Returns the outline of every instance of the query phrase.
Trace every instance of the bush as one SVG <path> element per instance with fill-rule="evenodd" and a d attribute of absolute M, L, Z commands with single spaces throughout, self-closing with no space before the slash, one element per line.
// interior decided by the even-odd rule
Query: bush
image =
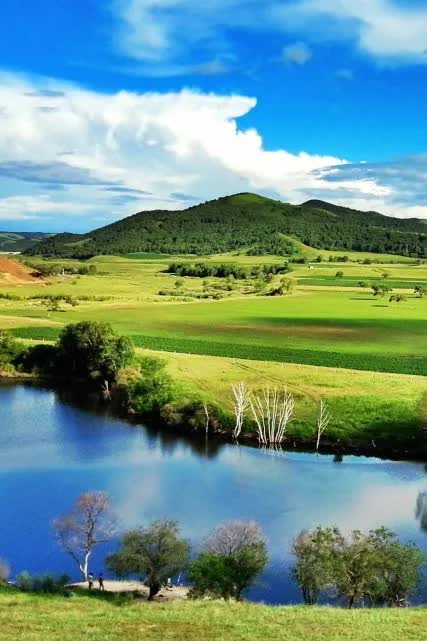
<path fill-rule="evenodd" d="M 20 343 L 13 338 L 10 334 L 0 332 L 0 367 L 15 365 L 17 360 L 23 349 Z"/>
<path fill-rule="evenodd" d="M 421 568 L 426 560 L 426 555 L 413 544 L 403 544 L 398 541 L 395 534 L 383 527 L 365 534 L 355 529 L 347 538 L 336 528 L 319 528 L 311 532 L 301 532 L 295 540 L 293 548 L 297 561 L 291 573 L 303 592 L 304 601 L 309 605 L 317 603 L 321 590 L 333 590 L 350 608 L 358 604 L 398 606 L 405 605 L 421 579 Z"/>
<path fill-rule="evenodd" d="M 40 576 L 33 576 L 24 570 L 17 578 L 16 584 L 19 589 L 24 592 L 31 592 L 47 594 L 57 594 L 64 593 L 65 586 L 69 583 L 70 577 L 64 574 L 56 577 L 52 575 L 48 574 Z"/>
<path fill-rule="evenodd" d="M 206 432 L 207 426 L 209 432 L 219 429 L 221 424 L 221 419 L 219 410 L 216 406 L 208 405 L 208 416 L 207 418 L 205 407 L 202 401 L 198 400 L 179 399 L 181 400 L 171 402 L 165 405 L 161 410 L 161 418 L 163 423 L 172 428 L 183 428 L 189 431 Z"/>
<path fill-rule="evenodd" d="M 191 596 L 195 598 L 206 596 L 219 597 L 227 600 L 231 598 L 240 600 L 243 594 L 254 582 L 264 569 L 268 561 L 267 547 L 261 530 L 255 523 L 248 523 L 235 521 L 227 523 L 217 528 L 212 534 L 198 558 L 191 565 L 189 577 L 193 585 Z"/>
<path fill-rule="evenodd" d="M 166 371 L 166 364 L 163 360 L 153 356 L 148 356 L 140 359 L 140 368 L 138 376 L 129 382 L 128 387 L 130 404 L 132 409 L 141 414 L 160 414 L 161 409 L 167 404 L 172 401 L 174 394 L 174 385 L 172 379 Z"/>

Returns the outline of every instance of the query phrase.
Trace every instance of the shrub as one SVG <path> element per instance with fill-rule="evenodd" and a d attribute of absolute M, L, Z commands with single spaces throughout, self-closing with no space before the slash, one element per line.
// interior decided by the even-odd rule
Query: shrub
<path fill-rule="evenodd" d="M 132 409 L 141 414 L 159 414 L 162 408 L 173 399 L 174 393 L 174 387 L 172 379 L 166 371 L 166 364 L 163 360 L 153 356 L 148 356 L 140 359 L 140 370 L 138 375 L 135 379 L 130 381 L 128 386 L 129 392 L 129 398 Z"/>
<path fill-rule="evenodd" d="M 243 594 L 254 582 L 264 569 L 268 561 L 267 547 L 262 532 L 257 524 L 236 521 L 227 523 L 217 528 L 212 534 L 198 558 L 191 565 L 189 577 L 193 585 L 191 595 L 195 598 L 203 596 L 209 596 L 240 600 Z"/>

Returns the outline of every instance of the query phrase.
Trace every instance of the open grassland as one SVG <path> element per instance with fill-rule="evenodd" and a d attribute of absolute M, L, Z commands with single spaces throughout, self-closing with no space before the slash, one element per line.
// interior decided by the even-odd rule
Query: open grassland
<path fill-rule="evenodd" d="M 21 594 L 11 590 L 0 592 L 0 639 L 26 641 L 75 641 L 79 639 L 90 641 L 162 641 L 166 640 L 183 641 L 274 641 L 409 641 L 420 641 L 424 639 L 427 622 L 427 612 L 425 608 L 403 609 L 378 609 L 350 610 L 313 607 L 272 607 L 247 603 L 203 602 L 185 602 L 165 604 L 130 603 L 80 595 L 69 599 Z"/>
<path fill-rule="evenodd" d="M 328 439 L 344 444 L 352 442 L 370 443 L 372 439 L 388 442 L 404 449 L 414 439 L 419 439 L 420 431 L 427 426 L 427 384 L 424 377 L 345 370 L 289 364 L 168 353 L 162 355 L 174 380 L 179 381 L 185 395 L 191 396 L 196 390 L 209 403 L 220 404 L 223 410 L 233 412 L 231 385 L 244 380 L 253 391 L 259 391 L 267 385 L 280 388 L 286 386 L 294 395 L 296 403 L 295 420 L 290 424 L 288 436 L 314 440 L 320 398 L 327 402 L 332 417 L 327 434 Z"/>
<path fill-rule="evenodd" d="M 344 286 L 337 288 L 334 275 L 338 269 L 344 272 L 344 280 L 369 279 L 381 280 L 381 272 L 387 272 L 386 282 L 400 282 L 404 290 L 410 284 L 427 282 L 427 266 L 393 265 L 388 266 L 343 264 L 317 264 L 311 269 L 305 265 L 297 266 L 290 276 L 301 284 L 315 278 L 322 283 L 321 287 L 299 285 L 292 295 L 277 297 L 258 296 L 251 292 L 251 283 L 238 280 L 231 291 L 219 290 L 224 297 L 218 301 L 201 301 L 192 299 L 192 295 L 203 292 L 206 287 L 223 287 L 225 279 L 182 278 L 177 297 L 159 296 L 159 290 L 174 290 L 177 277 L 164 272 L 168 263 L 158 262 L 158 258 L 137 260 L 120 257 L 103 257 L 97 261 L 98 273 L 93 276 L 73 276 L 59 277 L 40 283 L 29 283 L 14 287 L 0 284 L 0 294 L 16 296 L 18 300 L 0 299 L 0 327 L 14 328 L 17 336 L 39 340 L 54 338 L 62 325 L 87 319 L 111 322 L 117 331 L 131 336 L 137 346 L 153 349 L 258 360 L 310 364 L 321 366 L 412 374 L 427 374 L 427 297 L 420 299 L 408 293 L 403 303 L 389 302 L 388 297 L 375 297 L 366 289 L 352 290 Z M 41 300 L 30 299 L 35 295 L 68 295 L 78 300 L 78 306 L 62 305 L 60 311 L 49 311 Z M 281 277 L 277 275 L 267 287 L 274 287 Z M 325 287 L 324 282 L 330 283 L 333 287 Z"/>

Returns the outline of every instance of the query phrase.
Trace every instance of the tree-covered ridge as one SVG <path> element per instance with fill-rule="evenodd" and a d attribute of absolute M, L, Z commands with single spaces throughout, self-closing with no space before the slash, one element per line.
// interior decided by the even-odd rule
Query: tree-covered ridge
<path fill-rule="evenodd" d="M 327 250 L 359 251 L 394 254 L 422 258 L 427 257 L 427 225 L 422 220 L 391 218 L 375 212 L 362 212 L 317 201 L 310 201 L 302 205 L 292 205 L 252 194 L 240 194 L 211 201 L 180 211 L 167 211 L 161 210 L 141 212 L 84 235 L 62 234 L 48 239 L 36 248 L 28 250 L 28 254 L 41 253 L 50 256 L 87 257 L 95 255 L 139 252 L 206 255 L 235 251 L 245 251 L 252 254 L 265 254 L 288 255 L 295 251 L 291 240 L 282 235 L 287 235 L 312 247 Z"/>
<path fill-rule="evenodd" d="M 38 243 L 49 237 L 49 234 L 41 232 L 8 232 L 0 231 L 0 252 L 21 252 L 33 247 Z"/>

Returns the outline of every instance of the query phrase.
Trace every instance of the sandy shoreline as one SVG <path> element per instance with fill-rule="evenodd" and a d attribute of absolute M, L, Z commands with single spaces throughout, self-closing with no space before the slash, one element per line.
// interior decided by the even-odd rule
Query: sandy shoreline
<path fill-rule="evenodd" d="M 142 598 L 148 598 L 149 590 L 142 582 L 135 581 L 104 580 L 105 592 L 117 593 L 138 592 Z M 190 588 L 183 586 L 174 586 L 171 588 L 162 588 L 153 601 L 173 601 L 186 599 Z M 72 583 L 69 587 L 74 588 L 88 590 L 88 585 L 86 582 Z M 98 591 L 98 583 L 96 580 L 95 582 L 93 590 Z"/>

